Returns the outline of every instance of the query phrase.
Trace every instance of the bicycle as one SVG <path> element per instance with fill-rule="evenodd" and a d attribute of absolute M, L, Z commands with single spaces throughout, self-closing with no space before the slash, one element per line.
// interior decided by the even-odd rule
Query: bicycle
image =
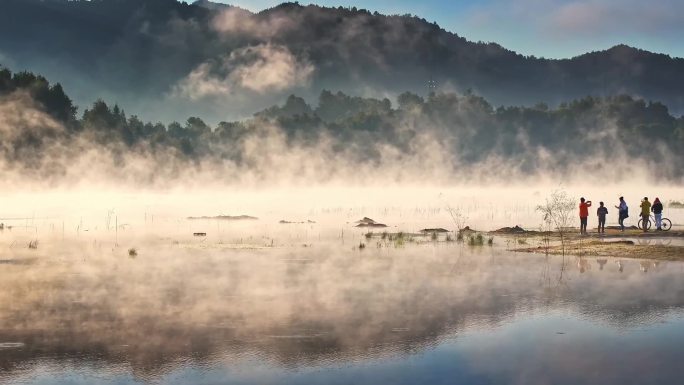
<path fill-rule="evenodd" d="M 662 217 L 661 222 L 661 229 L 664 231 L 668 231 L 670 230 L 672 226 L 672 222 L 667 218 Z M 651 214 L 647 223 L 647 230 L 651 229 L 653 223 L 655 223 L 655 217 Z M 639 229 L 643 229 L 643 218 L 642 218 L 638 220 L 638 225 L 637 225 Z"/>

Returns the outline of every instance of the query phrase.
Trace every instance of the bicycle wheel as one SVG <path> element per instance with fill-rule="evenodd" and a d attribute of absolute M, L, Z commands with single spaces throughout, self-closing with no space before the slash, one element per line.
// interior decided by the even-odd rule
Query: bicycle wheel
<path fill-rule="evenodd" d="M 639 219 L 637 227 L 640 229 L 643 229 L 643 218 L 641 219 Z M 651 227 L 651 223 L 650 219 L 649 219 L 646 225 L 646 227 L 649 231 Z"/>
<path fill-rule="evenodd" d="M 671 221 L 670 220 L 666 218 L 662 218 L 661 225 L 661 229 L 664 231 L 668 231 L 671 229 L 672 225 Z"/>

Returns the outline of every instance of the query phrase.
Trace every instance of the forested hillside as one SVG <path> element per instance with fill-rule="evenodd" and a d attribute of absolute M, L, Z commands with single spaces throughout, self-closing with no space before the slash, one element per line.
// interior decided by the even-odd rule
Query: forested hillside
<path fill-rule="evenodd" d="M 413 166 L 438 167 L 449 175 L 458 175 L 465 170 L 486 168 L 495 175 L 499 166 L 526 176 L 552 172 L 562 175 L 570 170 L 590 166 L 600 171 L 628 167 L 646 167 L 656 176 L 675 180 L 684 176 L 684 118 L 672 116 L 663 104 L 622 95 L 604 98 L 587 97 L 562 103 L 555 109 L 542 104 L 531 107 L 494 107 L 484 98 L 475 94 L 435 93 L 425 98 L 409 92 L 402 93 L 396 101 L 351 96 L 340 92 L 322 91 L 316 105 L 310 105 L 302 98 L 292 95 L 282 103 L 256 113 L 252 118 L 209 125 L 200 117 L 190 117 L 182 123 L 147 122 L 99 99 L 79 113 L 59 84 L 51 85 L 45 78 L 28 73 L 13 73 L 5 69 L 0 72 L 0 126 L 4 164 L 11 170 L 21 170 L 27 177 L 58 176 L 65 171 L 66 163 L 93 151 L 116 167 L 144 157 L 146 168 L 136 170 L 147 178 L 171 175 L 179 169 L 248 169 L 265 160 L 277 171 L 278 161 L 268 157 L 302 154 L 294 163 L 332 160 L 350 165 L 359 164 L 383 166 L 389 163 L 406 162 Z"/>
<path fill-rule="evenodd" d="M 205 1 L 189 4 L 172 0 L 3 0 L 0 15 L 0 63 L 10 68 L 37 72 L 62 83 L 79 105 L 103 98 L 119 104 L 127 110 L 150 119 L 178 119 L 196 113 L 213 122 L 241 117 L 273 104 L 295 92 L 311 102 L 324 90 L 337 90 L 356 95 L 397 95 L 405 91 L 426 95 L 428 81 L 434 80 L 438 91 L 465 93 L 469 88 L 495 105 L 533 105 L 540 102 L 555 106 L 564 101 L 589 96 L 629 95 L 659 101 L 679 116 L 684 110 L 684 60 L 621 45 L 568 59 L 555 60 L 519 55 L 495 43 L 471 42 L 426 20 L 409 15 L 388 15 L 357 8 L 329 8 L 288 3 L 257 13 Z"/>

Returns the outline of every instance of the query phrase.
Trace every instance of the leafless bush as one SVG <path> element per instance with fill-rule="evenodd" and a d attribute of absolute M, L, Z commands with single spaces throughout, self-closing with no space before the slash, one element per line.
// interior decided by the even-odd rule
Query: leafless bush
<path fill-rule="evenodd" d="M 542 214 L 544 222 L 547 228 L 555 227 L 560 237 L 562 250 L 562 254 L 565 255 L 565 249 L 566 243 L 565 236 L 569 227 L 572 213 L 575 208 L 575 203 L 564 190 L 556 190 L 546 199 L 544 204 L 536 206 L 536 210 Z"/>

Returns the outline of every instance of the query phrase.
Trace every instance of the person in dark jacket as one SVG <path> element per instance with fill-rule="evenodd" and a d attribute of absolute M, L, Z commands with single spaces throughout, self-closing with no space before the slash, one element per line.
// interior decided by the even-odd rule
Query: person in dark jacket
<path fill-rule="evenodd" d="M 601 233 L 605 233 L 605 229 L 606 217 L 608 213 L 608 209 L 604 206 L 604 202 L 600 202 L 600 206 L 597 210 L 598 222 L 599 223 L 598 228 L 598 232 Z"/>
<path fill-rule="evenodd" d="M 663 206 L 659 199 L 660 198 L 655 198 L 654 202 L 651 208 L 651 210 L 654 214 L 655 218 L 656 231 L 662 231 L 662 214 Z"/>

